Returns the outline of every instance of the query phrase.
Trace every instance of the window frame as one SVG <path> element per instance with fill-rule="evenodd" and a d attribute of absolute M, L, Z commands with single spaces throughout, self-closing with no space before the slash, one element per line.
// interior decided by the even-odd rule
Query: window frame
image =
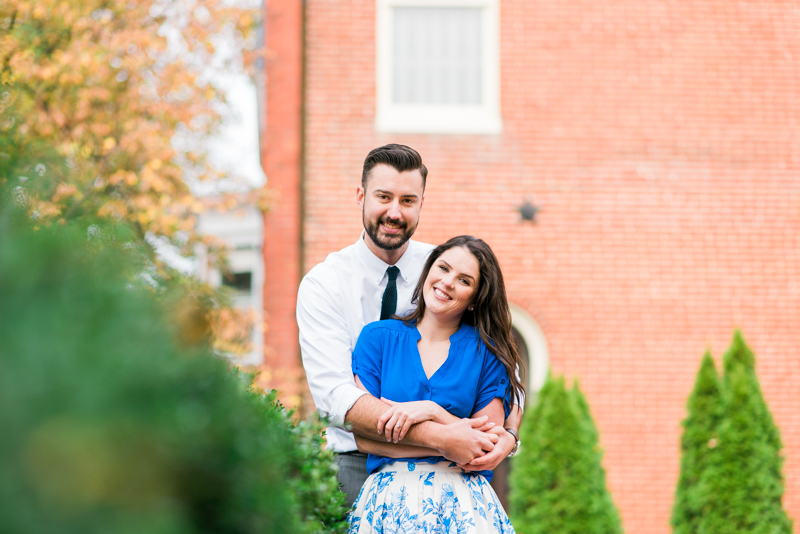
<path fill-rule="evenodd" d="M 526 381 L 526 400 L 535 398 L 536 393 L 541 390 L 549 373 L 549 349 L 544 333 L 534 318 L 522 307 L 512 302 L 508 302 L 512 318 L 512 324 L 525 342 L 529 357 Z"/>
<path fill-rule="evenodd" d="M 377 131 L 391 133 L 474 134 L 498 134 L 502 132 L 502 121 L 500 107 L 499 0 L 376 0 L 376 109 L 375 126 Z M 483 101 L 482 105 L 400 104 L 392 102 L 393 74 L 393 28 L 392 11 L 394 7 L 481 8 L 482 48 L 482 89 Z"/>

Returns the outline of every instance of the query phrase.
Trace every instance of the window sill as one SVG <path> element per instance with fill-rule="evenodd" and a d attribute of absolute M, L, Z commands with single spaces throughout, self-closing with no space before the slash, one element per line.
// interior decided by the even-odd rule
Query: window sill
<path fill-rule="evenodd" d="M 502 121 L 498 112 L 481 107 L 452 105 L 448 106 L 432 105 L 393 105 L 384 107 L 382 111 L 377 114 L 375 124 L 376 130 L 380 132 L 393 133 L 464 134 L 482 134 L 494 135 L 502 133 Z"/>

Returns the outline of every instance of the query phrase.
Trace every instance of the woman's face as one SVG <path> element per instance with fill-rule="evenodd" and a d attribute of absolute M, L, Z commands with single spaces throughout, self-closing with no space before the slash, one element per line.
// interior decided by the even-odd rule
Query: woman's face
<path fill-rule="evenodd" d="M 423 288 L 423 296 L 426 307 L 426 313 L 432 313 L 442 320 L 459 319 L 471 304 L 475 297 L 480 279 L 480 270 L 478 260 L 466 247 L 454 247 L 445 251 L 440 257 L 436 259 L 427 276 Z"/>

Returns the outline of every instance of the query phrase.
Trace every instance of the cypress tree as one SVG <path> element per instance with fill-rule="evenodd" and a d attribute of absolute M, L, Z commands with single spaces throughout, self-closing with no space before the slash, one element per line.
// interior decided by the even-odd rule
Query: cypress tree
<path fill-rule="evenodd" d="M 568 392 L 563 376 L 557 379 L 549 378 L 539 395 L 537 406 L 526 413 L 521 436 L 524 445 L 514 463 L 510 481 L 512 520 L 517 531 L 527 534 L 542 534 L 556 532 L 563 534 L 614 534 L 622 532 L 618 514 L 605 487 L 605 475 L 600 462 L 601 454 L 597 445 L 597 431 L 591 418 L 585 398 L 576 387 Z"/>
<path fill-rule="evenodd" d="M 741 367 L 746 373 L 753 389 L 755 408 L 758 415 L 755 419 L 761 426 L 761 431 L 771 445 L 777 452 L 783 448 L 779 431 L 774 421 L 762 394 L 755 370 L 755 355 L 745 342 L 741 332 L 736 329 L 731 345 L 723 357 L 723 366 L 724 372 L 723 383 L 725 388 L 730 388 L 730 377 L 734 368 Z"/>
<path fill-rule="evenodd" d="M 719 427 L 718 445 L 710 456 L 707 468 L 701 474 L 697 497 L 703 509 L 699 522 L 699 534 L 791 534 L 792 522 L 782 507 L 783 484 L 780 436 L 761 393 L 755 371 L 753 354 L 737 330 L 730 349 L 724 356 L 724 389 L 725 407 L 722 421 Z"/>
<path fill-rule="evenodd" d="M 594 452 L 594 474 L 591 480 L 593 487 L 591 493 L 591 506 L 593 522 L 598 532 L 614 533 L 621 532 L 621 520 L 617 509 L 613 503 L 610 493 L 607 489 L 605 470 L 602 466 L 602 450 L 599 443 L 599 432 L 595 424 L 586 398 L 579 387 L 577 379 L 570 392 L 578 409 L 590 447 L 586 450 Z"/>
<path fill-rule="evenodd" d="M 723 401 L 720 381 L 711 355 L 707 351 L 703 358 L 693 390 L 687 402 L 688 417 L 681 423 L 684 429 L 681 441 L 681 468 L 671 520 L 674 534 L 697 534 L 701 512 L 701 506 L 697 495 L 700 476 L 708 464 L 717 442 L 717 430 L 723 411 Z"/>
<path fill-rule="evenodd" d="M 535 524 L 537 513 L 534 506 L 545 496 L 537 492 L 543 478 L 549 474 L 544 472 L 540 461 L 536 464 L 537 454 L 543 454 L 546 445 L 540 439 L 540 428 L 543 424 L 544 407 L 552 405 L 551 398 L 556 387 L 556 381 L 549 375 L 542 388 L 537 395 L 537 402 L 533 408 L 525 410 L 519 432 L 522 445 L 518 454 L 512 459 L 513 465 L 509 477 L 509 493 L 510 515 L 516 531 L 533 534 L 530 524 Z"/>

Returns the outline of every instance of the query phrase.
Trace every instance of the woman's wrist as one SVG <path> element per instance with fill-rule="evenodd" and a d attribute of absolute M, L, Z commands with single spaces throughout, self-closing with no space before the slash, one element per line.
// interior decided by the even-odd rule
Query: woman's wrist
<path fill-rule="evenodd" d="M 430 400 L 434 407 L 432 411 L 432 421 L 443 425 L 446 425 L 460 420 L 460 418 L 455 416 L 450 413 L 444 408 Z"/>
<path fill-rule="evenodd" d="M 445 422 L 444 418 L 446 417 L 446 411 L 440 406 L 432 401 L 428 401 L 431 403 L 431 420 L 437 423 L 444 424 Z"/>

